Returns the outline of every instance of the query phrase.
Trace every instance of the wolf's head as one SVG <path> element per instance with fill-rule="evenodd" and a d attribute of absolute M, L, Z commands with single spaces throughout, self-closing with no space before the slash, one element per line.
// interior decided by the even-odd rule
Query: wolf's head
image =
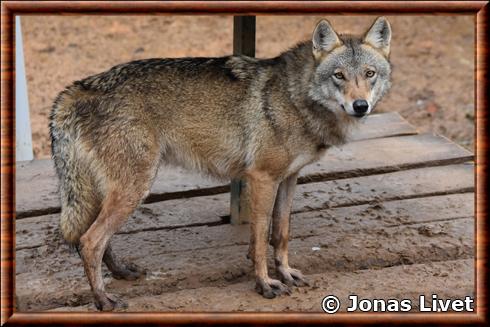
<path fill-rule="evenodd" d="M 316 101 L 335 112 L 344 112 L 352 116 L 362 117 L 370 113 L 376 104 L 390 87 L 390 64 L 388 60 L 390 50 L 391 30 L 390 23 L 383 17 L 379 17 L 362 37 L 344 36 L 337 34 L 326 20 L 320 21 L 315 28 L 312 39 L 313 53 L 317 65 L 313 77 L 314 83 L 310 90 L 310 96 Z"/>

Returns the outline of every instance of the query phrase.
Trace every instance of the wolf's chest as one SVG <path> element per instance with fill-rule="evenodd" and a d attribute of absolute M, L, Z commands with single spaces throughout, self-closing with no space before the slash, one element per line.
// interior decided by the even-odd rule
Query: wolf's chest
<path fill-rule="evenodd" d="M 302 168 L 307 165 L 317 160 L 317 159 L 316 155 L 312 154 L 300 154 L 300 155 L 294 158 L 294 159 L 289 165 L 287 169 L 287 174 L 290 175 L 297 172 Z"/>
<path fill-rule="evenodd" d="M 298 154 L 289 164 L 287 168 L 287 174 L 290 175 L 299 171 L 305 166 L 320 160 L 321 157 L 323 157 L 330 146 L 323 144 L 321 144 L 314 147 L 306 146 L 303 152 Z"/>

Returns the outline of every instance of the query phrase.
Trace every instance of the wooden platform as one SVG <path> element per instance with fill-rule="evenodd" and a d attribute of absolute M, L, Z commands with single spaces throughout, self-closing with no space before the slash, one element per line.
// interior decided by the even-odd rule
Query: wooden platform
<path fill-rule="evenodd" d="M 293 295 L 267 301 L 254 292 L 253 265 L 246 257 L 249 234 L 249 225 L 233 226 L 229 224 L 229 186 L 221 184 L 175 168 L 162 167 L 149 197 L 112 241 L 114 250 L 123 258 L 147 269 L 146 277 L 133 282 L 114 280 L 104 267 L 105 280 L 109 291 L 129 301 L 129 311 L 306 311 L 321 311 L 321 299 L 328 294 L 337 294 L 346 304 L 347 295 L 354 294 L 369 298 L 417 298 L 421 294 L 452 298 L 474 294 L 474 168 L 471 153 L 443 137 L 430 134 L 420 134 L 396 113 L 372 115 L 353 136 L 353 141 L 342 148 L 333 149 L 319 162 L 305 168 L 302 172 L 293 207 L 290 248 L 290 264 L 306 273 L 312 282 L 312 286 L 293 290 Z M 17 219 L 16 223 L 17 269 L 16 288 L 18 309 L 22 311 L 41 310 L 94 310 L 80 258 L 59 238 L 58 223 L 60 208 L 52 162 L 48 160 L 18 162 L 16 192 Z"/>

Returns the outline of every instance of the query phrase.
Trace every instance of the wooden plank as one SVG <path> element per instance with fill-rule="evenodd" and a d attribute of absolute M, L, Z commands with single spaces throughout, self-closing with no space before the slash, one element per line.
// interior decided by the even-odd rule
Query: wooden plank
<path fill-rule="evenodd" d="M 26 162 L 16 162 L 16 205 L 17 217 L 19 218 L 60 212 L 60 203 L 58 191 L 58 181 L 54 169 L 52 160 L 35 160 Z M 151 193 L 146 201 L 153 202 L 169 199 L 223 193 L 229 191 L 229 186 L 177 167 L 172 167 L 162 166 L 159 170 L 157 179 L 158 183 L 154 184 Z"/>
<path fill-rule="evenodd" d="M 473 154 L 444 137 L 432 134 L 418 134 L 420 135 L 405 136 L 375 139 L 365 140 L 349 143 L 342 147 L 330 149 L 321 160 L 304 168 L 301 173 L 300 183 L 309 180 L 327 180 L 397 171 L 405 169 L 443 165 L 453 163 L 459 163 L 475 159 Z"/>
<path fill-rule="evenodd" d="M 357 128 L 353 129 L 349 138 L 350 141 L 357 141 L 370 139 L 396 136 L 413 135 L 418 133 L 415 127 L 409 123 L 396 112 L 388 112 L 390 113 L 372 114 L 367 117 L 368 118 L 362 120 Z"/>
<path fill-rule="evenodd" d="M 356 205 L 381 201 L 458 193 L 474 192 L 474 164 L 462 164 L 405 170 L 391 173 L 372 175 L 314 183 L 302 184 L 298 186 L 293 211 L 303 211 L 333 207 Z"/>
<path fill-rule="evenodd" d="M 413 168 L 442 165 L 465 162 L 474 158 L 473 154 L 445 138 L 429 134 L 403 136 L 366 140 L 349 143 L 341 148 L 331 148 L 322 160 L 303 169 L 301 174 L 300 183 L 354 177 Z M 34 161 L 17 163 L 16 186 L 16 201 L 17 217 L 27 217 L 59 212 L 59 199 L 57 191 L 57 180 L 50 160 L 36 160 Z M 229 191 L 229 185 L 225 185 L 179 168 L 161 167 L 146 203 L 171 199 L 222 193 Z"/>
<path fill-rule="evenodd" d="M 437 294 L 440 299 L 463 299 L 467 296 L 475 297 L 474 272 L 474 260 L 469 259 L 423 264 L 416 264 L 408 266 L 397 266 L 374 270 L 361 270 L 350 272 L 327 272 L 306 276 L 313 287 L 306 289 L 294 289 L 292 295 L 288 297 L 279 297 L 272 300 L 265 299 L 255 294 L 249 281 L 242 282 L 222 287 L 203 287 L 195 289 L 186 289 L 152 296 L 147 295 L 129 298 L 128 302 L 129 306 L 128 311 L 167 311 L 190 312 L 194 311 L 215 312 L 251 311 L 290 312 L 322 312 L 320 304 L 323 298 L 330 294 L 335 294 L 342 304 L 340 312 L 345 312 L 348 304 L 350 304 L 349 296 L 356 290 L 355 294 L 361 299 L 409 299 L 413 305 L 411 312 L 418 312 L 419 295 L 423 295 L 428 299 L 432 299 L 432 294 Z M 97 311 L 93 304 L 73 307 L 67 306 L 58 308 L 51 311 Z"/>
<path fill-rule="evenodd" d="M 302 212 L 333 207 L 350 206 L 389 200 L 467 192 L 474 191 L 474 166 L 467 164 L 455 165 L 417 169 L 385 174 L 298 185 L 293 204 L 293 212 Z M 179 199 L 143 205 L 139 207 L 123 228 L 121 233 L 134 233 L 139 231 L 188 227 L 199 225 L 215 225 L 224 223 L 228 214 L 227 202 L 228 194 L 220 194 L 211 196 L 197 197 L 190 199 Z M 17 249 L 31 248 L 41 246 L 46 243 L 52 233 L 58 228 L 59 220 L 59 214 L 27 218 L 18 220 L 16 225 L 17 233 Z"/>
<path fill-rule="evenodd" d="M 308 274 L 322 273 L 328 271 L 347 271 L 380 268 L 403 264 L 412 264 L 471 258 L 474 254 L 474 221 L 473 217 L 474 194 L 468 193 L 434 197 L 385 202 L 375 205 L 354 206 L 307 212 L 293 215 L 292 236 L 290 243 L 290 263 Z M 113 248 L 123 259 L 132 261 L 148 270 L 145 278 L 132 282 L 113 280 L 104 268 L 108 290 L 127 298 L 150 293 L 159 294 L 184 288 L 225 285 L 253 279 L 251 263 L 245 257 L 248 246 L 248 225 L 233 226 L 223 225 L 140 232 L 134 235 L 122 234 L 114 236 Z M 46 245 L 36 249 L 17 250 L 16 264 L 17 272 L 17 297 L 20 310 L 41 310 L 70 305 L 81 305 L 91 302 L 91 297 L 80 260 L 54 233 Z"/>

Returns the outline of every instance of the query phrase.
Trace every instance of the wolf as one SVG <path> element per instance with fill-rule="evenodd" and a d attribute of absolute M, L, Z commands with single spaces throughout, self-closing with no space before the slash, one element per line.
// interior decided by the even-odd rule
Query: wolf
<path fill-rule="evenodd" d="M 391 66 L 389 61 L 391 28 L 386 18 L 378 17 L 363 36 L 338 35 L 327 20 L 322 20 L 317 24 L 310 39 L 271 59 L 257 59 L 245 56 L 230 56 L 210 58 L 145 59 L 118 65 L 105 72 L 77 81 L 63 90 L 55 99 L 50 116 L 50 132 L 52 143 L 52 156 L 60 184 L 61 206 L 60 230 L 67 242 L 78 248 L 97 308 L 104 311 L 127 307 L 123 300 L 105 291 L 100 264 L 105 263 L 115 278 L 136 279 L 142 272 L 140 268 L 120 261 L 112 251 L 110 240 L 147 195 L 161 163 L 181 166 L 223 180 L 246 179 L 249 194 L 251 237 L 248 256 L 254 263 L 256 291 L 267 299 L 289 293 L 291 287 L 308 285 L 301 271 L 288 266 L 288 247 L 290 211 L 298 173 L 303 167 L 320 159 L 329 147 L 344 144 L 348 139 L 349 131 L 364 117 L 370 113 L 390 87 Z M 266 257 L 269 242 L 272 246 L 278 279 L 269 277 Z"/>

